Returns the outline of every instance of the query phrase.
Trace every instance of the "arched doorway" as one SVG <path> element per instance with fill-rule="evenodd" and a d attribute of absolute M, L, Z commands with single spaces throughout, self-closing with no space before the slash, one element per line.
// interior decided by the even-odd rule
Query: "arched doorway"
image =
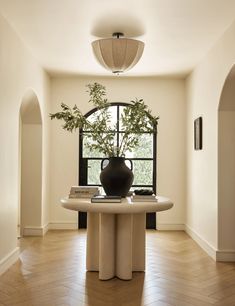
<path fill-rule="evenodd" d="M 29 90 L 23 97 L 20 109 L 19 131 L 20 145 L 19 151 L 20 159 L 20 163 L 19 180 L 20 184 L 19 188 L 20 192 L 19 199 L 19 204 L 18 233 L 22 236 L 33 235 L 37 235 L 38 230 L 41 226 L 41 217 L 42 211 L 41 207 L 42 195 L 42 120 L 40 106 L 37 97 L 33 91 Z"/>
<path fill-rule="evenodd" d="M 235 261 L 235 241 L 234 237 L 235 229 L 235 66 L 233 66 L 225 81 L 220 100 L 218 112 L 218 251 L 218 260 L 229 261 Z"/>

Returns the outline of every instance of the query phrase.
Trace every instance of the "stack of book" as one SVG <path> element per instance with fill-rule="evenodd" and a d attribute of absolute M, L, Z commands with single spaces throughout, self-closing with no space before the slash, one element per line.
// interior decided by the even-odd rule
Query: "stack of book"
<path fill-rule="evenodd" d="M 91 198 L 91 202 L 94 203 L 120 203 L 121 201 L 121 196 L 114 196 L 100 195 L 96 195 L 98 196 L 94 196 Z"/>
<path fill-rule="evenodd" d="M 99 195 L 99 189 L 98 187 L 90 186 L 72 186 L 70 191 L 69 198 L 91 198 L 96 195 Z"/>

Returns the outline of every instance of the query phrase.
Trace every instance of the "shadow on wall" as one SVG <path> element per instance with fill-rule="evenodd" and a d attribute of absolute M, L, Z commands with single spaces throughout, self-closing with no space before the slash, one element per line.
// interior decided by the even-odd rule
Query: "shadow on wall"
<path fill-rule="evenodd" d="M 42 120 L 39 102 L 35 93 L 30 89 L 23 97 L 20 109 L 19 128 L 19 169 L 19 203 L 18 226 L 18 235 L 25 236 L 36 235 L 40 235 L 41 229 L 41 221 L 42 209 L 41 205 L 42 195 Z"/>

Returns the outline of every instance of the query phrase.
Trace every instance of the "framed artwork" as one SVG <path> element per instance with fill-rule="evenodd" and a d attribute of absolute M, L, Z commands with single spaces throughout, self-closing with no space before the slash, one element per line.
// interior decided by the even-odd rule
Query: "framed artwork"
<path fill-rule="evenodd" d="M 198 117 L 198 118 L 194 120 L 194 149 L 197 150 L 202 150 L 202 117 Z"/>

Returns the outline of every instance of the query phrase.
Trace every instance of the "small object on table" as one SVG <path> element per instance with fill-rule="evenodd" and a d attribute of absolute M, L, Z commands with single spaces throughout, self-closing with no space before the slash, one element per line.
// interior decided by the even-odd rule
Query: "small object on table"
<path fill-rule="evenodd" d="M 100 195 L 96 195 L 98 196 L 94 196 L 91 198 L 91 202 L 94 203 L 120 203 L 121 201 L 121 196 L 114 196 Z"/>
<path fill-rule="evenodd" d="M 72 186 L 70 190 L 69 198 L 90 198 L 96 195 L 99 195 L 99 189 L 98 187 L 90 186 Z"/>
<path fill-rule="evenodd" d="M 146 196 L 149 195 L 153 195 L 154 194 L 153 190 L 147 189 L 136 189 L 135 191 L 134 189 L 134 194 L 137 195 L 142 195 Z"/>
<path fill-rule="evenodd" d="M 131 197 L 131 201 L 134 202 L 156 202 L 158 201 L 155 194 L 154 194 L 152 190 L 146 189 L 136 189 L 138 190 L 134 190 L 134 192 L 132 196 Z"/>

